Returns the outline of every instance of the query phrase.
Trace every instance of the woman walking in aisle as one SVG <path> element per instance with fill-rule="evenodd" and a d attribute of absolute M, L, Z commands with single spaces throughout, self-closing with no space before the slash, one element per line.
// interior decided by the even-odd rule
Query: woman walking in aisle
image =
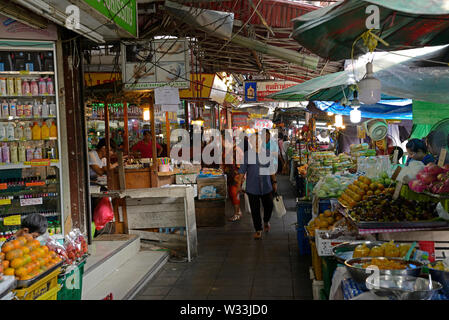
<path fill-rule="evenodd" d="M 276 167 L 277 163 L 273 157 L 278 156 L 270 150 L 269 142 L 271 134 L 266 129 L 266 135 L 265 146 L 262 146 L 263 142 L 261 140 L 263 136 L 260 131 L 257 136 L 255 135 L 251 136 L 250 140 L 249 149 L 244 156 L 244 162 L 240 167 L 238 172 L 237 181 L 241 184 L 244 174 L 246 174 L 246 190 L 249 200 L 252 217 L 255 230 L 254 239 L 258 240 L 262 238 L 262 231 L 269 232 L 270 228 L 270 220 L 273 208 L 273 193 L 277 192 L 276 169 L 270 176 L 267 172 L 271 163 Z M 260 152 L 266 152 L 269 162 L 265 164 L 260 164 Z M 256 156 L 255 163 L 249 161 L 249 152 L 254 152 Z M 264 215 L 263 220 L 264 224 L 262 229 L 262 222 L 260 210 L 260 200 L 264 209 Z"/>

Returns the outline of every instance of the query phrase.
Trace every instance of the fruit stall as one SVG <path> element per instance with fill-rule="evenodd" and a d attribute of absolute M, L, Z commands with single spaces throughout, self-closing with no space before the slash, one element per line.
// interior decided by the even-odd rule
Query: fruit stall
<path fill-rule="evenodd" d="M 339 195 L 337 201 L 333 201 L 329 209 L 321 210 L 307 222 L 303 221 L 305 234 L 310 244 L 312 259 L 311 277 L 313 281 L 314 299 L 417 299 L 449 300 L 449 259 L 446 259 L 446 250 L 449 243 L 449 223 L 448 204 L 449 194 L 447 187 L 449 172 L 449 166 L 439 166 L 432 163 L 425 166 L 420 162 L 402 169 L 388 170 L 388 165 L 381 165 L 385 160 L 378 156 L 373 167 L 362 162 L 367 160 L 362 158 L 358 165 L 359 172 L 352 177 L 348 175 L 345 180 L 330 176 L 321 179 L 314 191 L 319 198 Z M 380 283 L 373 284 L 367 269 L 377 267 L 380 273 Z M 421 289 L 420 294 L 407 292 L 409 286 Z M 401 281 L 402 289 L 392 289 L 394 281 Z M 333 179 L 343 182 L 345 188 L 335 186 Z M 431 280 L 433 289 L 428 289 Z"/>
<path fill-rule="evenodd" d="M 82 278 L 83 274 L 82 269 L 88 255 L 87 238 L 77 229 L 72 229 L 65 237 L 63 242 L 51 236 L 43 244 L 29 234 L 25 234 L 2 244 L 0 256 L 0 300 L 81 300 Z M 78 272 L 75 280 L 71 276 L 76 272 Z"/>

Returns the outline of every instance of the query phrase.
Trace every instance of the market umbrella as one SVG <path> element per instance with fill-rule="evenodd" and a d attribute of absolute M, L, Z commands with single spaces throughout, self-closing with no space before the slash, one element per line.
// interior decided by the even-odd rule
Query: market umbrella
<path fill-rule="evenodd" d="M 366 21 L 371 14 L 366 12 L 366 8 L 371 5 L 378 6 L 380 19 L 379 24 L 380 30 L 372 30 L 390 45 L 386 46 L 379 41 L 377 49 L 390 51 L 447 44 L 449 37 L 449 6 L 448 1 L 434 0 L 345 0 L 336 4 L 310 12 L 293 20 L 294 26 L 292 37 L 302 46 L 321 57 L 333 60 L 350 59 L 353 42 L 367 30 Z M 368 52 L 362 41 L 358 41 L 354 48 L 354 56 Z"/>

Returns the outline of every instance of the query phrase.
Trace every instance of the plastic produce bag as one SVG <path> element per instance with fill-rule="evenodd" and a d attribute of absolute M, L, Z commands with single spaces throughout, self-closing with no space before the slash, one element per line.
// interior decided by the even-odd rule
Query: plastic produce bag
<path fill-rule="evenodd" d="M 50 236 L 47 240 L 46 245 L 49 249 L 50 250 L 56 252 L 60 258 L 64 261 L 64 264 L 71 264 L 71 261 L 68 256 L 64 245 L 61 244 L 56 240 L 51 237 Z"/>
<path fill-rule="evenodd" d="M 93 220 L 95 224 L 97 230 L 100 230 L 104 228 L 107 223 L 113 220 L 114 216 L 113 207 L 112 209 L 111 199 L 108 197 L 103 197 L 95 208 L 93 216 Z"/>
<path fill-rule="evenodd" d="M 285 208 L 282 196 L 278 195 L 277 196 L 273 198 L 273 212 L 274 216 L 278 218 L 282 218 L 286 213 L 286 208 Z"/>

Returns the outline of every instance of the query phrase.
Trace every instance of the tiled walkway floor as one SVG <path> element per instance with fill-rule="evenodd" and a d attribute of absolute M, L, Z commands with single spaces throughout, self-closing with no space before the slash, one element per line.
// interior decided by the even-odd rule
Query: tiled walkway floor
<path fill-rule="evenodd" d="M 309 276 L 310 256 L 299 256 L 295 226 L 296 220 L 295 196 L 293 187 L 286 176 L 278 176 L 279 186 L 279 194 L 283 195 L 287 213 L 282 219 L 272 218 L 271 223 L 271 231 L 261 240 L 254 240 L 252 236 L 254 232 L 251 217 L 247 214 L 238 222 L 227 222 L 226 226 L 218 228 L 198 228 L 198 249 L 199 255 L 192 263 L 167 263 L 135 298 L 141 300 L 169 299 L 178 300 L 200 300 L 213 299 L 217 300 L 266 299 L 272 300 L 285 299 L 312 299 L 312 284 Z M 231 205 L 227 206 L 227 217 L 232 216 Z"/>

